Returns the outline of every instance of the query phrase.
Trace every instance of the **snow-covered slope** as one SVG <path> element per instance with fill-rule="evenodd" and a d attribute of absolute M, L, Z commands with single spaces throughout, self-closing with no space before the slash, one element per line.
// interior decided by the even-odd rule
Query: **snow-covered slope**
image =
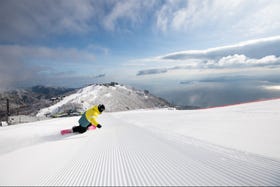
<path fill-rule="evenodd" d="M 160 110 L 152 112 L 150 111 L 140 111 L 122 112 L 111 114 L 137 126 L 147 128 L 157 133 L 160 132 L 179 134 L 183 136 L 193 137 L 202 140 L 223 146 L 232 148 L 243 151 L 257 154 L 273 158 L 276 158 L 280 160 L 280 145 L 280 135 L 280 99 L 250 103 L 230 106 L 205 109 L 181 111 L 175 110 L 171 111 L 167 110 L 162 111 Z"/>
<path fill-rule="evenodd" d="M 122 111 L 136 109 L 156 108 L 169 107 L 170 105 L 168 102 L 160 98 L 154 96 L 150 94 L 146 91 L 137 90 L 128 86 L 121 85 L 114 83 L 116 84 L 103 84 L 91 85 L 86 87 L 79 90 L 75 93 L 66 97 L 61 101 L 54 105 L 50 107 L 40 110 L 37 116 L 54 115 L 71 111 L 83 112 L 90 107 L 97 104 L 102 103 L 106 106 L 106 111 L 112 112 L 113 111 Z"/>
<path fill-rule="evenodd" d="M 171 185 L 175 186 L 198 185 L 219 186 L 223 185 L 232 186 L 263 186 L 280 185 L 280 116 L 280 99 L 276 100 L 227 107 L 187 111 L 180 111 L 163 109 L 131 111 L 107 113 L 100 115 L 99 120 L 103 127 L 94 131 L 89 131 L 84 134 L 61 136 L 59 131 L 77 124 L 79 117 L 61 118 L 0 128 L 0 185 L 45 185 L 52 186 L 56 185 L 69 186 L 85 185 L 98 186 L 102 185 L 125 186 L 162 186 Z"/>

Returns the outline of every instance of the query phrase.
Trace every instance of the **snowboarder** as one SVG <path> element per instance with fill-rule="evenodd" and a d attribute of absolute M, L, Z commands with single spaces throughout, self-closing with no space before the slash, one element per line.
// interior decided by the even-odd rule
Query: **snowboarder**
<path fill-rule="evenodd" d="M 102 104 L 98 104 L 100 105 L 96 105 L 84 112 L 78 122 L 79 122 L 79 126 L 75 126 L 71 129 L 66 129 L 61 131 L 61 133 L 62 135 L 70 133 L 83 133 L 87 131 L 89 129 L 101 128 L 102 127 L 100 123 L 96 121 L 96 119 L 100 113 L 101 114 L 105 109 L 105 106 Z"/>
<path fill-rule="evenodd" d="M 96 119 L 100 113 L 101 114 L 105 109 L 105 106 L 102 104 L 98 104 L 100 105 L 93 106 L 93 107 L 89 109 L 85 112 L 83 114 L 79 120 L 79 126 L 75 126 L 72 128 L 73 132 L 77 132 L 82 133 L 86 132 L 89 126 L 90 127 L 92 125 L 98 128 L 99 128 L 103 127 L 96 121 Z"/>

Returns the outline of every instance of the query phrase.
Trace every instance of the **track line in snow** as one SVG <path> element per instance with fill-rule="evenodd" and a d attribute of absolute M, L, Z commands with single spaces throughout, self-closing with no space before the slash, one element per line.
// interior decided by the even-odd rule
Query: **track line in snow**
<path fill-rule="evenodd" d="M 97 131 L 85 137 L 85 142 L 77 154 L 73 157 L 72 161 L 65 165 L 62 169 L 46 180 L 43 184 L 50 185 L 77 186 L 75 185 L 110 186 L 141 186 L 146 185 L 151 186 L 206 185 L 232 185 L 236 186 L 245 185 L 280 185 L 280 162 L 255 155 L 228 149 L 213 145 L 186 137 L 181 137 L 173 135 L 167 135 L 160 132 L 154 132 L 117 120 L 110 116 L 110 120 L 105 121 L 107 125 L 99 132 Z M 119 123 L 115 124 L 116 120 Z"/>
<path fill-rule="evenodd" d="M 231 180 L 242 181 L 242 185 L 248 183 L 248 185 L 257 184 L 268 184 L 266 185 L 275 184 L 279 184 L 280 178 L 280 162 L 272 159 L 260 156 L 229 149 L 214 145 L 187 137 L 172 134 L 172 135 L 163 133 L 159 131 L 152 131 L 156 137 L 167 143 L 181 151 L 186 152 L 187 155 L 196 160 L 203 163 L 207 166 L 219 171 L 224 175 L 225 174 L 232 177 Z M 199 148 L 199 151 L 190 151 L 183 148 L 187 146 L 192 143 L 195 147 Z M 212 154 L 206 160 L 204 154 L 209 153 L 209 150 Z M 162 138 L 168 136 L 168 139 Z M 250 178 L 252 174 L 254 177 Z M 233 171 L 239 171 L 237 172 L 231 172 Z"/>

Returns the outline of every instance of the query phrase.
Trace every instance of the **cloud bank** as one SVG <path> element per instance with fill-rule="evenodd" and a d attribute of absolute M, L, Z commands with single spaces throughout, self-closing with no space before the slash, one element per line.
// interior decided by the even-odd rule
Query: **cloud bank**
<path fill-rule="evenodd" d="M 261 39 L 248 41 L 233 45 L 207 49 L 205 50 L 192 50 L 177 52 L 148 59 L 144 59 L 143 61 L 154 63 L 161 63 L 161 67 L 157 69 L 153 68 L 153 69 L 140 70 L 137 75 L 145 75 L 152 74 L 167 73 L 168 71 L 182 69 L 188 70 L 195 69 L 240 69 L 256 67 L 261 67 L 278 68 L 280 65 L 280 36 L 274 36 L 276 37 L 263 38 Z M 162 67 L 166 63 L 169 67 L 166 68 Z M 173 63 L 174 67 L 170 67 Z"/>
<path fill-rule="evenodd" d="M 168 70 L 168 68 L 163 68 L 165 69 L 156 69 L 142 70 L 137 73 L 137 76 L 145 75 L 152 74 L 157 74 L 166 73 Z"/>
<path fill-rule="evenodd" d="M 74 69 L 70 70 L 69 71 L 69 67 L 76 66 L 81 62 L 86 63 L 90 63 L 95 62 L 95 56 L 85 50 L 78 50 L 74 48 L 54 48 L 29 46 L 11 45 L 0 45 L 0 89 L 24 85 L 24 83 L 37 84 L 44 80 L 44 78 L 46 83 L 49 77 L 60 77 L 65 74 L 65 72 L 72 72 L 66 74 L 74 76 Z M 64 72 L 61 72 L 62 69 Z"/>
<path fill-rule="evenodd" d="M 272 37 L 264 38 L 253 40 L 247 41 L 232 45 L 213 48 L 208 49 L 204 50 L 193 50 L 177 52 L 161 56 L 156 58 L 156 59 L 161 60 L 173 60 L 196 59 L 218 59 L 227 56 L 237 54 L 242 54 L 248 57 L 253 58 L 260 58 L 265 56 L 272 55 L 280 56 L 280 50 L 278 50 L 280 46 L 280 36 L 276 36 Z"/>
<path fill-rule="evenodd" d="M 106 74 L 101 74 L 94 76 L 94 78 L 101 78 L 106 76 Z"/>

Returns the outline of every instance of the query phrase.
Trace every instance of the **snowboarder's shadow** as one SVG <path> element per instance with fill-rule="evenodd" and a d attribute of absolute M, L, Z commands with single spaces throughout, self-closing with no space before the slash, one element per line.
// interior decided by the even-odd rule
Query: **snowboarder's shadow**
<path fill-rule="evenodd" d="M 34 139 L 31 140 L 27 140 L 23 139 L 23 140 L 16 144 L 15 143 L 11 146 L 8 146 L 5 148 L 0 149 L 0 155 L 15 151 L 16 150 L 27 147 L 37 145 L 43 143 L 51 142 L 66 141 L 81 139 L 87 136 L 86 133 L 82 134 L 77 134 L 73 133 L 65 135 L 62 136 L 60 133 L 51 133 L 43 135 L 32 138 Z"/>
<path fill-rule="evenodd" d="M 59 134 L 61 133 L 55 133 L 57 134 L 53 134 L 47 135 L 43 137 L 42 138 L 43 141 L 50 141 L 48 142 L 57 141 L 67 141 L 75 139 L 80 139 L 85 137 L 86 136 L 84 132 L 84 134 L 74 133 L 63 135 Z"/>

